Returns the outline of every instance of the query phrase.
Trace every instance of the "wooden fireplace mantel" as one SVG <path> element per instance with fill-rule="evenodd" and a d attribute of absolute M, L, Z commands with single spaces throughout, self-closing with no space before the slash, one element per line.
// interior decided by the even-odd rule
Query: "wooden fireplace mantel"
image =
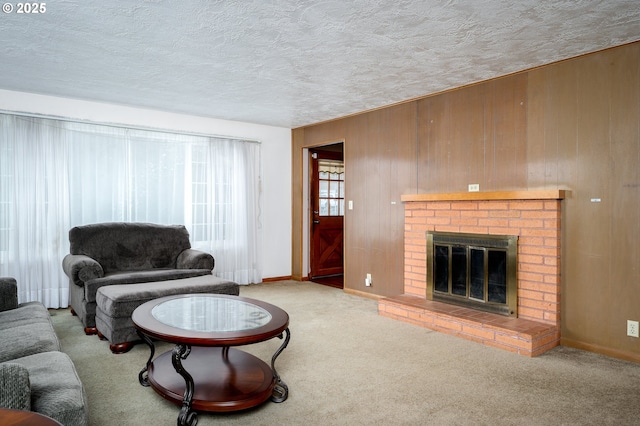
<path fill-rule="evenodd" d="M 564 199 L 566 190 L 532 190 L 510 191 L 474 192 L 442 193 L 407 194 L 401 196 L 401 201 L 406 202 L 443 201 L 473 201 L 496 200 L 541 200 Z"/>

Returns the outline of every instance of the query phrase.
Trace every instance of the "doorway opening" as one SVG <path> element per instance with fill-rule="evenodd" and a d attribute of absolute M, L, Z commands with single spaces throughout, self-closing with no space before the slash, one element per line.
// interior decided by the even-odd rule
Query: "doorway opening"
<path fill-rule="evenodd" d="M 343 243 L 344 238 L 345 180 L 343 150 L 343 142 L 309 149 L 309 192 L 310 232 L 309 279 L 315 282 L 339 288 L 344 288 L 344 266 Z"/>

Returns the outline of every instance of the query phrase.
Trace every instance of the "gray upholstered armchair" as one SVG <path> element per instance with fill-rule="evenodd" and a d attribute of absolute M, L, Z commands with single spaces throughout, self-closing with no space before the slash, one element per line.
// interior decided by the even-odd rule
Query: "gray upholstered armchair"
<path fill-rule="evenodd" d="M 214 267 L 214 258 L 208 253 L 191 249 L 188 232 L 184 226 L 178 225 L 169 226 L 145 223 L 127 223 L 116 222 L 95 224 L 75 227 L 69 231 L 70 253 L 63 260 L 63 269 L 70 281 L 70 303 L 72 310 L 81 320 L 87 334 L 97 333 L 95 319 L 97 290 L 105 285 L 142 283 L 179 279 L 211 274 Z"/>

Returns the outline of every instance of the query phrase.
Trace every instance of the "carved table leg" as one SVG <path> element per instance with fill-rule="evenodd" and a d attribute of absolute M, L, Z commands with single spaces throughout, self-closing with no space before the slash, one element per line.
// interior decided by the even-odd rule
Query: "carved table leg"
<path fill-rule="evenodd" d="M 173 350 L 172 355 L 172 362 L 175 369 L 185 380 L 185 390 L 181 409 L 177 419 L 177 426 L 195 426 L 197 423 L 197 413 L 192 410 L 192 404 L 194 393 L 194 381 L 191 375 L 186 371 L 182 365 L 182 360 L 187 358 L 192 349 L 189 345 L 177 344 Z"/>
<path fill-rule="evenodd" d="M 290 338 L 290 332 L 288 328 L 285 331 L 286 337 L 283 343 L 273 356 L 271 362 L 271 367 L 275 381 L 275 385 L 272 394 L 271 399 L 273 402 L 280 403 L 285 401 L 288 397 L 288 387 L 284 381 L 282 381 L 280 377 L 275 368 L 275 363 L 276 359 L 280 354 L 287 346 L 289 342 Z M 281 333 L 278 337 L 282 339 L 283 335 Z"/>
<path fill-rule="evenodd" d="M 149 346 L 150 350 L 150 355 L 148 359 L 144 368 L 140 371 L 139 376 L 139 381 L 141 385 L 147 387 L 149 386 L 148 377 L 148 369 L 152 362 L 155 351 L 155 347 L 152 341 L 149 337 L 138 331 L 138 334 L 145 343 Z"/>

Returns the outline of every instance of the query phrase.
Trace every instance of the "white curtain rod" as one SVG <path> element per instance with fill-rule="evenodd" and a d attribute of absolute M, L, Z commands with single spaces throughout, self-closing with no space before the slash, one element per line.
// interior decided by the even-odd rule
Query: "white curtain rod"
<path fill-rule="evenodd" d="M 218 135 L 194 132 L 187 132 L 149 127 L 99 122 L 88 120 L 75 119 L 66 117 L 42 114 L 23 112 L 4 110 L 0 109 L 0 113 L 10 115 L 21 116 L 25 117 L 55 120 L 73 123 L 98 125 L 112 128 L 138 130 L 162 133 L 201 137 L 239 140 L 247 142 L 261 144 L 261 141 L 253 139 L 248 139 L 243 137 L 233 136 Z"/>

